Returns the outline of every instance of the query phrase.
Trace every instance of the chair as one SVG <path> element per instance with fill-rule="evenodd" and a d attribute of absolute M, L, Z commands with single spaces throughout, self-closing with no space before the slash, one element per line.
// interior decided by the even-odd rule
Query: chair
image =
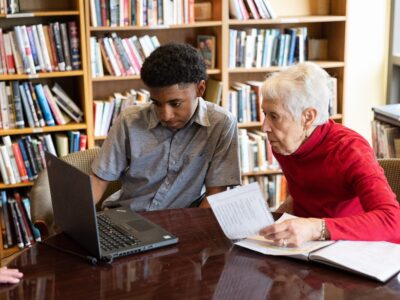
<path fill-rule="evenodd" d="M 35 225 L 41 232 L 42 236 L 46 236 L 55 232 L 53 212 L 51 200 L 50 189 L 48 179 L 48 174 L 46 168 L 40 172 L 40 173 L 33 186 L 30 192 L 31 204 L 31 210 L 32 220 Z M 62 159 L 85 173 L 90 174 L 91 172 L 91 163 L 98 154 L 100 150 L 99 148 L 95 148 L 70 154 L 69 154 L 61 158 Z M 121 184 L 118 180 L 109 184 L 100 202 L 121 188 Z"/>
<path fill-rule="evenodd" d="M 387 158 L 385 159 L 378 159 L 378 161 L 380 165 L 383 169 L 386 177 L 391 188 L 396 195 L 397 199 L 400 203 L 400 159 L 392 158 Z"/>

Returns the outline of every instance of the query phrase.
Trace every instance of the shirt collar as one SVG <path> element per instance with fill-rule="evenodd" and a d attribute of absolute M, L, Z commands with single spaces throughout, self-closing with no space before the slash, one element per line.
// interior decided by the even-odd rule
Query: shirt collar
<path fill-rule="evenodd" d="M 191 125 L 191 124 L 195 122 L 202 126 L 208 127 L 210 126 L 210 122 L 208 116 L 208 109 L 206 101 L 200 97 L 199 98 L 198 105 L 194 113 L 194 114 L 185 127 L 187 127 Z M 155 128 L 158 124 L 162 125 L 156 113 L 154 104 L 150 104 L 150 108 L 148 125 L 148 129 L 152 129 Z"/>

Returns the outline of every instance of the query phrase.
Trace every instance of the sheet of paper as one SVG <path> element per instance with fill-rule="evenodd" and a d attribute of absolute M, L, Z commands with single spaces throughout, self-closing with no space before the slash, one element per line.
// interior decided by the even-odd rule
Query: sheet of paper
<path fill-rule="evenodd" d="M 253 183 L 248 185 L 240 187 L 207 197 L 214 214 L 226 236 L 230 239 L 240 239 L 257 234 L 259 230 L 274 223 L 273 217 L 268 209 L 266 202 L 257 183 Z"/>
<path fill-rule="evenodd" d="M 329 247 L 317 251 L 311 255 L 311 260 L 325 261 L 340 267 L 367 275 L 376 278 L 381 281 L 385 281 L 395 274 L 400 271 L 400 245 L 392 243 L 386 242 L 349 241 L 339 241 Z"/>

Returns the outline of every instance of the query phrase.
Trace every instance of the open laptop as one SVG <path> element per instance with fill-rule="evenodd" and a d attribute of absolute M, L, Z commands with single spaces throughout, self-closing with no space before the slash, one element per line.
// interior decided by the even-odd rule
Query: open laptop
<path fill-rule="evenodd" d="M 177 243 L 178 238 L 140 215 L 127 208 L 116 208 L 96 213 L 92 194 L 91 177 L 87 174 L 54 156 L 46 152 L 46 160 L 51 194 L 55 223 L 68 235 L 95 257 L 101 260 L 108 261 L 113 258 Z"/>

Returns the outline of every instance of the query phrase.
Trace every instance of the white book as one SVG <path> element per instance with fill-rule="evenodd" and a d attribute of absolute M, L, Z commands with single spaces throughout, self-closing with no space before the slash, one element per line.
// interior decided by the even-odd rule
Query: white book
<path fill-rule="evenodd" d="M 100 101 L 94 100 L 96 101 L 93 101 L 94 114 L 95 118 L 94 123 L 94 135 L 97 136 L 101 136 L 101 126 L 103 114 L 104 105 L 104 101 Z"/>
<path fill-rule="evenodd" d="M 18 167 L 16 161 L 13 150 L 12 143 L 10 136 L 3 136 L 2 139 L 5 146 L 6 146 L 6 150 L 10 159 L 12 169 L 16 183 L 20 183 L 21 181 L 21 177 L 19 173 Z"/>
<path fill-rule="evenodd" d="M 27 58 L 28 64 L 29 64 L 30 74 L 36 74 L 36 69 L 33 58 L 32 54 L 32 50 L 30 46 L 29 40 L 27 32 L 26 27 L 24 24 L 22 27 L 21 25 L 21 30 L 24 48 L 25 48 L 25 54 Z"/>
<path fill-rule="evenodd" d="M 99 42 L 95 41 L 95 57 L 96 69 L 98 76 L 103 77 L 104 75 L 103 63 L 102 61 L 100 47 Z"/>
<path fill-rule="evenodd" d="M 153 50 L 151 42 L 149 44 L 149 39 L 150 39 L 148 35 L 145 35 L 139 38 L 140 45 L 142 46 L 142 48 L 144 53 L 147 58 L 151 53 Z"/>
<path fill-rule="evenodd" d="M 45 36 L 44 35 L 43 25 L 42 24 L 38 24 L 37 27 L 38 37 L 40 42 L 41 48 L 46 70 L 50 72 L 52 71 L 52 67 L 50 58 L 49 49 L 47 49 Z"/>
<path fill-rule="evenodd" d="M 3 38 L 5 53 L 6 57 L 7 69 L 9 74 L 15 74 L 16 72 L 15 66 L 11 68 L 11 67 L 8 63 L 7 57 L 12 57 L 13 55 L 12 47 L 11 42 L 11 37 L 10 33 L 3 33 Z M 15 64 L 15 61 L 13 57 L 14 62 Z"/>
<path fill-rule="evenodd" d="M 105 102 L 109 104 L 108 106 L 107 104 L 107 112 L 105 108 L 103 114 L 103 119 L 102 130 L 101 135 L 103 136 L 107 135 L 111 124 L 111 121 L 115 105 L 115 101 L 116 100 L 112 99 L 108 102 Z"/>
<path fill-rule="evenodd" d="M 14 31 L 12 31 L 8 33 L 9 37 L 9 41 L 11 45 L 12 53 L 14 60 L 16 71 L 17 74 L 23 74 L 25 73 L 23 57 L 22 57 L 17 44 L 17 39 L 16 35 Z"/>
<path fill-rule="evenodd" d="M 97 19 L 96 8 L 95 4 L 95 0 L 90 0 L 90 9 L 91 25 L 92 27 L 96 27 L 98 26 Z"/>
<path fill-rule="evenodd" d="M 74 111 L 78 114 L 83 116 L 83 112 L 81 110 L 75 103 L 60 86 L 56 83 L 54 83 L 52 90 L 58 97 L 62 98 L 67 105 Z"/>
<path fill-rule="evenodd" d="M 1 154 L 1 151 L 0 153 L 0 171 L 2 178 L 4 184 L 10 184 L 10 181 L 8 176 L 7 173 L 5 165 L 3 158 Z"/>
<path fill-rule="evenodd" d="M 372 278 L 381 282 L 385 282 L 400 271 L 400 245 L 387 242 L 349 241 L 312 241 L 304 243 L 298 247 L 277 247 L 272 242 L 258 235 L 259 230 L 273 223 L 265 201 L 257 182 L 206 197 L 225 235 L 237 245 L 266 255 L 281 256 L 287 256 L 308 261 L 314 261 Z M 296 217 L 285 213 L 277 222 L 281 222 Z"/>
<path fill-rule="evenodd" d="M 10 182 L 10 184 L 16 184 L 16 180 L 12 167 L 10 158 L 8 154 L 7 148 L 5 145 L 1 145 L 0 147 L 0 151 L 2 156 L 8 178 Z"/>
<path fill-rule="evenodd" d="M 94 78 L 99 76 L 98 71 L 97 73 L 96 58 L 96 37 L 90 37 L 90 61 L 92 77 Z"/>
<path fill-rule="evenodd" d="M 17 49 L 19 54 L 22 59 L 24 71 L 24 73 L 31 74 L 32 70 L 31 69 L 30 64 L 27 53 L 27 50 L 30 51 L 30 47 L 29 49 L 25 49 L 25 45 L 21 26 L 15 26 L 14 28 L 14 32 L 15 36 Z"/>
<path fill-rule="evenodd" d="M 50 134 L 46 134 L 42 137 L 44 137 L 44 141 L 49 152 L 55 156 L 57 156 L 57 155 L 53 141 L 53 140 Z"/>
<path fill-rule="evenodd" d="M 104 46 L 108 57 L 109 57 L 111 65 L 114 71 L 116 77 L 117 76 L 121 76 L 122 74 L 122 73 L 118 65 L 115 57 L 110 44 L 110 41 L 108 37 L 104 37 L 103 40 Z"/>

